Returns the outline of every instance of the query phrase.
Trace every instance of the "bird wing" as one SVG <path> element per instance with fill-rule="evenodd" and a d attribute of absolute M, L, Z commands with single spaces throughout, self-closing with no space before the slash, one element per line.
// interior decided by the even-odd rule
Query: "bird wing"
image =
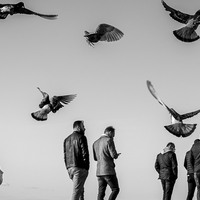
<path fill-rule="evenodd" d="M 77 95 L 72 94 L 74 95 L 68 95 L 58 96 L 54 96 L 51 98 L 52 112 L 54 112 L 54 113 L 58 111 L 60 108 L 65 107 L 61 104 L 64 103 L 62 104 L 67 104 L 71 102 L 76 96 Z"/>
<path fill-rule="evenodd" d="M 24 7 L 20 8 L 18 8 L 17 11 L 17 13 L 22 14 L 35 15 L 48 19 L 55 19 L 58 15 L 47 14 L 43 14 L 32 11 Z"/>
<path fill-rule="evenodd" d="M 181 23 L 187 24 L 185 23 L 189 22 L 187 21 L 193 17 L 193 15 L 188 15 L 190 14 L 183 13 L 178 10 L 176 10 L 169 6 L 162 0 L 161 0 L 164 7 L 166 11 L 169 11 L 170 13 L 169 15 L 175 20 Z"/>
<path fill-rule="evenodd" d="M 124 33 L 118 29 L 113 26 L 106 24 L 101 24 L 97 27 L 96 32 L 96 33 L 100 35 L 101 37 L 100 41 L 108 41 L 108 42 L 112 41 L 116 41 L 120 39 L 122 36 L 123 38 Z"/>
<path fill-rule="evenodd" d="M 193 116 L 198 114 L 200 112 L 200 108 L 199 110 L 188 113 L 181 115 L 181 117 L 183 120 L 189 118 L 193 117 Z"/>
<path fill-rule="evenodd" d="M 167 105 L 163 102 L 157 94 L 157 93 L 153 86 L 149 80 L 147 80 L 146 84 L 147 82 L 147 86 L 150 92 L 159 103 L 167 109 L 169 109 Z"/>

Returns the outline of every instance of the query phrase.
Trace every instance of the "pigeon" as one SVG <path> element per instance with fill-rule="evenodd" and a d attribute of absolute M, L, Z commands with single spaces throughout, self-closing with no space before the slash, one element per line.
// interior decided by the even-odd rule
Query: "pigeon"
<path fill-rule="evenodd" d="M 197 29 L 200 22 L 200 10 L 199 10 L 193 15 L 183 13 L 178 10 L 176 10 L 169 6 L 162 0 L 162 3 L 166 11 L 169 11 L 170 13 L 169 15 L 175 20 L 181 23 L 186 24 L 185 26 L 177 30 L 174 30 L 173 33 L 177 39 L 178 39 L 183 42 L 193 42 L 199 39 L 199 35 L 197 34 L 195 30 Z"/>
<path fill-rule="evenodd" d="M 9 14 L 11 15 L 18 14 L 20 14 L 35 15 L 48 19 L 54 19 L 59 15 L 43 14 L 37 13 L 26 8 L 25 7 L 24 3 L 22 2 L 20 2 L 16 4 L 0 4 L 0 19 L 6 19 Z"/>
<path fill-rule="evenodd" d="M 64 107 L 65 106 L 61 104 L 67 104 L 71 102 L 76 96 L 76 94 L 68 95 L 58 96 L 54 96 L 51 98 L 49 98 L 49 95 L 45 92 L 41 91 L 39 87 L 36 88 L 42 93 L 43 98 L 39 105 L 39 106 L 41 109 L 41 110 L 31 113 L 31 116 L 38 121 L 43 121 L 47 120 L 47 117 L 50 112 L 56 113 L 60 108 Z"/>
<path fill-rule="evenodd" d="M 94 33 L 90 33 L 87 31 L 85 31 L 85 33 L 84 37 L 86 37 L 86 40 L 89 45 L 94 46 L 94 43 L 96 43 L 100 41 L 108 41 L 106 42 L 116 41 L 122 38 L 124 34 L 123 33 L 123 32 L 113 26 L 106 24 L 100 24 L 97 28 L 95 32 Z"/>
<path fill-rule="evenodd" d="M 192 117 L 200 112 L 200 109 L 196 111 L 180 115 L 180 114 L 176 112 L 173 108 L 169 108 L 160 98 L 157 94 L 153 86 L 149 80 L 147 80 L 147 86 L 151 94 L 156 98 L 158 102 L 168 110 L 171 115 L 171 125 L 164 126 L 169 132 L 178 137 L 186 137 L 192 134 L 196 128 L 197 124 L 184 124 L 183 121 L 185 119 Z"/>

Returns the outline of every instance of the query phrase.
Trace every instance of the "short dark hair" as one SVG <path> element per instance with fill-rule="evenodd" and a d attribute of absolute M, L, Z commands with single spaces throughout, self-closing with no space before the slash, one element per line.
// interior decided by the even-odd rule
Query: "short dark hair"
<path fill-rule="evenodd" d="M 166 147 L 170 147 L 175 148 L 175 144 L 171 142 L 169 142 Z"/>
<path fill-rule="evenodd" d="M 109 126 L 105 129 L 104 133 L 109 132 L 114 132 L 115 130 L 115 128 L 111 126 Z"/>
<path fill-rule="evenodd" d="M 82 123 L 83 125 L 83 121 L 82 120 L 78 120 L 73 123 L 73 128 L 80 127 L 81 125 Z"/>

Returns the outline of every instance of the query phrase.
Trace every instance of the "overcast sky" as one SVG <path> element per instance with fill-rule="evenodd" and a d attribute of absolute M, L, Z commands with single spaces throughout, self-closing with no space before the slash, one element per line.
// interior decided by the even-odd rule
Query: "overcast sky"
<path fill-rule="evenodd" d="M 0 188 L 0 199 L 5 200 L 70 200 L 72 192 L 72 182 L 69 178 L 63 161 L 63 141 L 72 131 L 72 125 L 74 121 L 79 119 L 84 120 L 89 148 L 91 165 L 89 175 L 85 185 L 85 199 L 94 200 L 97 195 L 97 179 L 95 175 L 96 165 L 92 155 L 92 143 L 100 137 L 106 127 L 112 124 L 116 129 L 115 143 L 117 150 L 121 155 L 115 162 L 120 187 L 119 200 L 158 200 L 162 198 L 162 190 L 158 175 L 154 168 L 156 156 L 169 142 L 175 142 L 179 170 L 178 179 L 174 188 L 173 199 L 180 200 L 186 198 L 187 192 L 186 170 L 182 167 L 186 151 L 190 149 L 195 139 L 199 137 L 200 129 L 200 114 L 184 122 L 198 124 L 194 133 L 186 138 L 177 138 L 168 132 L 163 126 L 170 124 L 170 116 L 167 110 L 158 103 L 149 92 L 146 86 L 146 80 L 150 80 L 161 98 L 169 107 L 173 107 L 180 114 L 200 109 L 199 76 L 200 72 L 199 59 L 200 41 L 188 44 L 180 41 L 175 38 L 172 31 L 184 26 L 171 18 L 162 5 L 160 0 L 114 0 L 72 0 L 24 0 L 26 7 L 34 11 L 47 14 L 58 14 L 57 20 L 47 20 L 37 16 L 15 15 L 0 21 L 1 31 L 0 53 L 1 57 L 0 89 L 1 93 L 0 116 L 1 121 L 0 132 L 0 164 L 4 174 L 4 181 Z M 38 122 L 31 117 L 31 112 L 37 111 L 42 96 L 37 87 L 51 95 L 78 94 L 75 99 L 55 114 L 50 113 L 46 122 Z M 118 28 L 124 33 L 124 37 L 119 41 L 110 43 L 100 42 L 93 48 L 87 44 L 83 36 L 85 30 L 93 32 L 100 23 L 110 24 Z M 167 0 L 167 4 L 183 12 L 194 14 L 200 6 L 200 2 L 196 0 Z M 1 3 L 18 3 L 13 0 L 8 1 L 2 0 Z M 110 193 L 109 187 L 106 195 Z"/>

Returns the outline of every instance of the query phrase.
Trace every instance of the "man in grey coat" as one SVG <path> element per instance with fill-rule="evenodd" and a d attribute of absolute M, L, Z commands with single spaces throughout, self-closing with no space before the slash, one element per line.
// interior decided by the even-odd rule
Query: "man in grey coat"
<path fill-rule="evenodd" d="M 115 135 L 115 129 L 111 126 L 110 126 L 105 129 L 104 133 L 99 139 L 94 142 L 93 147 L 93 152 L 94 160 L 97 161 L 97 168 L 96 173 L 98 181 L 98 200 L 103 200 L 105 196 L 105 193 L 107 185 L 109 185 L 112 191 L 109 197 L 109 200 L 115 200 L 119 192 L 119 187 L 118 180 L 116 174 L 115 168 L 114 159 L 117 159 L 120 154 L 116 152 L 114 141 L 113 139 Z"/>

